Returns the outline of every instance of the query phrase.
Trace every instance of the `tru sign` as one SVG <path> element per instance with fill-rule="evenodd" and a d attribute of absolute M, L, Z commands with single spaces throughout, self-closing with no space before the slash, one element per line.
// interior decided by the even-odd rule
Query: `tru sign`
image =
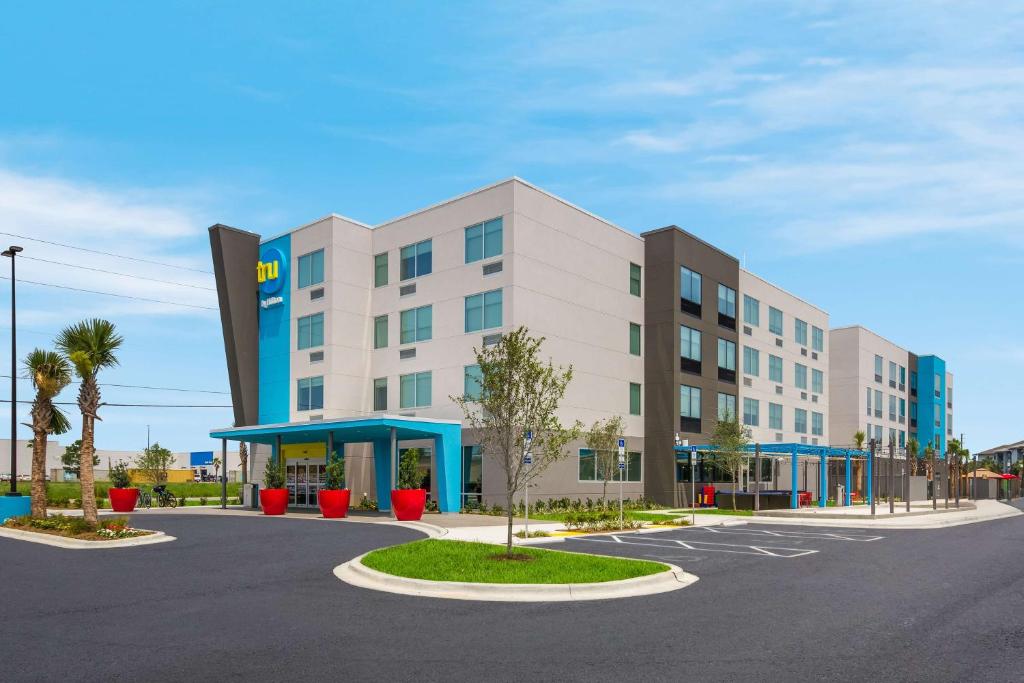
<path fill-rule="evenodd" d="M 279 262 L 276 260 L 267 262 L 258 261 L 257 266 L 257 277 L 258 283 L 262 284 L 270 280 L 276 280 L 279 276 Z"/>

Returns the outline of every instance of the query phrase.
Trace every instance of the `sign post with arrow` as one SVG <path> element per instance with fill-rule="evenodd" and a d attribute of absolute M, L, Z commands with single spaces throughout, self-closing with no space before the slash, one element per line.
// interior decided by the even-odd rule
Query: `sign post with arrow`
<path fill-rule="evenodd" d="M 623 516 L 623 481 L 625 476 L 626 462 L 625 438 L 618 438 L 618 465 L 619 487 L 619 519 L 620 531 L 624 529 Z"/>

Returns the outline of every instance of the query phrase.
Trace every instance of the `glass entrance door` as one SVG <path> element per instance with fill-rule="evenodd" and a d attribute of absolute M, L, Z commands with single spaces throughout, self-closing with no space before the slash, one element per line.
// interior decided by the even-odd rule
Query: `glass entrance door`
<path fill-rule="evenodd" d="M 302 460 L 290 460 L 286 466 L 286 485 L 289 495 L 289 505 L 300 507 L 315 507 L 318 503 L 318 492 L 325 481 L 326 473 L 326 466 L 322 463 L 306 459 Z"/>

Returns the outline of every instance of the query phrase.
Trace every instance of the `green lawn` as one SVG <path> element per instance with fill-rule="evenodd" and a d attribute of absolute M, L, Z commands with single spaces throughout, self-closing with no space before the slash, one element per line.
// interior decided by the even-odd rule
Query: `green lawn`
<path fill-rule="evenodd" d="M 753 516 L 753 510 L 732 510 L 728 508 L 697 508 L 695 514 L 718 515 L 743 516 Z M 689 515 L 695 511 L 689 509 L 675 509 L 671 511 L 674 516 Z"/>
<path fill-rule="evenodd" d="M 524 547 L 515 547 L 516 555 L 528 555 L 531 560 L 504 560 L 504 547 L 489 544 L 433 539 L 427 539 L 371 552 L 363 558 L 363 564 L 378 571 L 403 577 L 439 581 L 517 584 L 555 584 L 604 582 L 645 576 L 665 571 L 665 565 L 654 562 L 587 555 Z"/>
<path fill-rule="evenodd" d="M 205 496 L 211 499 L 215 498 L 219 501 L 221 493 L 221 484 L 214 482 L 185 482 L 167 484 L 168 490 L 177 497 L 196 497 Z M 81 485 L 77 482 L 47 482 L 47 496 L 49 504 L 56 507 L 66 506 L 68 499 L 81 499 Z M 98 497 L 107 498 L 106 493 L 111 484 L 107 481 L 97 481 L 95 487 Z M 227 486 L 229 497 L 240 496 L 240 484 L 236 482 L 229 482 Z M 30 481 L 18 482 L 18 491 L 26 495 L 30 495 L 31 485 Z M 144 485 L 140 488 L 153 489 L 151 485 Z M 4 487 L 10 487 L 5 482 Z"/>

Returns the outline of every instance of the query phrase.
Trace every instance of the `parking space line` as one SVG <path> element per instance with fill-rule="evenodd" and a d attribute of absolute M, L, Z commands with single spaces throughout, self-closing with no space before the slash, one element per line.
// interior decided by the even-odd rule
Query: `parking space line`
<path fill-rule="evenodd" d="M 883 536 L 852 535 L 838 533 L 824 532 L 781 531 L 775 530 L 753 529 L 743 529 L 732 527 L 717 528 L 713 527 L 696 527 L 711 533 L 724 534 L 756 535 L 783 538 L 790 538 L 836 540 L 860 542 L 870 542 L 884 539 Z"/>
<path fill-rule="evenodd" d="M 654 539 L 634 540 L 623 538 L 615 534 L 609 537 L 579 537 L 572 540 L 591 542 L 620 544 L 661 548 L 665 549 L 678 547 L 687 550 L 707 552 L 722 552 L 726 553 L 773 557 L 787 559 L 813 554 L 819 550 L 743 544 L 717 543 L 713 542 L 675 539 Z"/>

